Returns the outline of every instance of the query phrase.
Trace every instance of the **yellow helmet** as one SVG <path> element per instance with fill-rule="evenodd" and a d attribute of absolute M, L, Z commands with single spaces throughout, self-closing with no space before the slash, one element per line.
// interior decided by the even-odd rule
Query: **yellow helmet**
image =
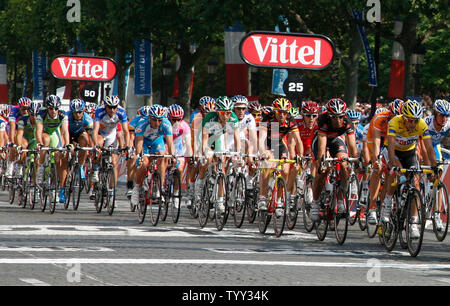
<path fill-rule="evenodd" d="M 415 100 L 409 100 L 409 99 L 402 105 L 401 110 L 401 114 L 406 117 L 408 118 L 419 119 L 423 117 L 423 108 L 421 104 Z"/>
<path fill-rule="evenodd" d="M 285 98 L 278 98 L 273 101 L 273 106 L 274 110 L 277 110 L 288 111 L 291 109 L 292 105 L 290 101 L 291 100 L 289 100 Z"/>

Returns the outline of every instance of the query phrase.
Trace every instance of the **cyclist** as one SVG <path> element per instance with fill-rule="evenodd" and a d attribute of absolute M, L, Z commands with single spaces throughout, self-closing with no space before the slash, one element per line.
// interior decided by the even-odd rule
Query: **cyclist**
<path fill-rule="evenodd" d="M 433 106 L 433 114 L 425 118 L 425 121 L 428 125 L 431 138 L 437 161 L 442 161 L 441 144 L 442 140 L 449 135 L 450 127 L 450 121 L 447 119 L 450 115 L 450 103 L 445 100 L 437 99 Z M 445 229 L 438 213 L 435 217 L 436 227 L 438 231 Z"/>
<path fill-rule="evenodd" d="M 259 150 L 263 158 L 271 159 L 274 158 L 287 159 L 291 158 L 293 159 L 297 156 L 303 156 L 303 145 L 298 131 L 298 127 L 296 122 L 293 118 L 288 116 L 289 111 L 292 106 L 291 102 L 287 99 L 283 98 L 278 98 L 273 101 L 273 118 L 269 115 L 264 118 L 260 125 L 260 131 Z M 291 203 L 291 195 L 295 190 L 295 177 L 298 172 L 298 165 L 292 166 L 289 164 L 284 164 L 282 174 L 286 181 L 286 186 L 287 190 L 286 194 L 288 203 Z M 268 184 L 270 177 L 270 171 L 261 171 L 260 182 L 260 195 L 258 201 L 258 209 L 267 210 L 267 202 Z M 276 166 L 270 162 L 267 166 L 271 168 Z"/>
<path fill-rule="evenodd" d="M 70 143 L 70 138 L 68 126 L 68 116 L 60 109 L 61 105 L 61 101 L 59 97 L 55 95 L 51 95 L 46 98 L 46 109 L 41 110 L 36 120 L 36 139 L 38 144 L 38 148 L 44 147 L 59 148 L 66 146 L 67 149 L 71 150 L 74 148 Z M 65 181 L 68 170 L 68 160 L 65 154 L 59 152 L 55 154 L 55 161 L 60 184 L 59 199 L 59 203 L 65 203 Z M 44 163 L 46 155 L 46 151 L 40 151 L 40 158 L 37 162 L 38 172 L 38 183 L 41 184 L 44 177 Z"/>
<path fill-rule="evenodd" d="M 202 142 L 201 151 L 206 160 L 204 164 L 199 166 L 199 173 L 198 178 L 195 184 L 195 196 L 197 200 L 200 199 L 204 184 L 207 170 L 209 165 L 212 161 L 213 152 L 224 151 L 227 149 L 227 134 L 233 133 L 234 145 L 236 152 L 240 152 L 239 123 L 239 119 L 233 111 L 234 107 L 234 103 L 228 96 L 221 96 L 216 99 L 216 111 L 208 113 L 202 121 Z M 224 199 L 224 191 L 219 187 L 218 207 L 221 213 L 225 212 Z M 222 159 L 223 165 L 225 165 L 225 159 Z"/>
<path fill-rule="evenodd" d="M 130 143 L 127 145 L 130 147 L 135 148 L 135 130 L 141 120 L 148 120 L 149 111 L 151 107 L 147 105 L 139 108 L 135 117 L 129 121 Z M 136 169 L 136 164 L 137 158 L 136 154 L 131 154 L 127 162 L 127 198 L 131 200 L 132 191 L 134 187 L 134 180 Z"/>
<path fill-rule="evenodd" d="M 418 167 L 417 151 L 416 148 L 420 136 L 422 138 L 426 151 L 421 153 L 428 156 L 431 166 L 436 167 L 436 159 L 435 154 L 427 154 L 427 152 L 434 152 L 429 130 L 427 124 L 423 118 L 423 109 L 419 102 L 415 100 L 408 100 L 401 106 L 401 115 L 396 116 L 389 121 L 387 136 L 385 143 L 386 148 L 383 149 L 383 155 L 387 163 L 389 168 L 396 166 L 408 169 L 412 167 Z M 389 222 L 390 218 L 390 212 L 392 208 L 392 197 L 396 188 L 391 185 L 395 176 L 388 175 L 385 184 L 387 192 L 382 205 L 380 217 L 383 222 Z M 411 225 L 411 237 L 418 238 L 420 234 L 417 224 Z M 413 219 L 417 218 L 417 208 L 412 204 L 412 212 Z M 415 182 L 417 188 L 419 189 L 419 176 L 417 176 Z"/>
<path fill-rule="evenodd" d="M 67 113 L 69 124 L 70 143 L 78 144 L 82 147 L 86 147 L 90 145 L 92 141 L 90 134 L 93 128 L 93 119 L 85 112 L 86 106 L 86 102 L 80 99 L 74 99 L 70 101 L 70 111 Z M 80 151 L 79 160 L 80 165 L 81 177 L 83 180 L 85 177 L 85 171 L 84 166 L 86 159 L 87 155 L 87 151 Z"/>
<path fill-rule="evenodd" d="M 234 104 L 234 111 L 239 121 L 240 145 L 242 152 L 249 154 L 254 154 L 257 150 L 257 132 L 255 118 L 247 111 L 248 105 L 248 100 L 245 96 L 241 95 L 237 95 L 231 98 Z M 253 176 L 256 170 L 252 165 L 254 164 L 254 157 L 248 157 L 245 159 L 250 170 L 250 177 L 254 177 Z M 227 133 L 227 149 L 233 150 L 234 146 L 234 133 Z M 252 188 L 252 181 L 249 179 L 246 180 L 248 190 Z"/>
<path fill-rule="evenodd" d="M 34 150 L 37 145 L 35 134 L 37 117 L 41 109 L 41 103 L 34 101 L 33 100 L 29 108 L 29 115 L 22 116 L 17 123 L 17 127 L 16 140 L 17 146 L 25 149 Z M 19 175 L 22 175 L 22 166 L 26 156 L 25 152 L 21 158 L 17 171 Z"/>
<path fill-rule="evenodd" d="M 318 130 L 312 144 L 312 148 L 316 163 L 317 175 L 315 175 L 313 183 L 313 202 L 310 211 L 310 216 L 312 221 L 320 221 L 319 212 L 319 198 L 323 188 L 327 174 L 325 170 L 320 168 L 321 161 L 325 156 L 328 150 L 332 158 L 347 158 L 349 154 L 352 157 L 357 157 L 358 154 L 356 144 L 354 128 L 353 124 L 346 114 L 347 107 L 345 102 L 339 98 L 334 98 L 329 100 L 326 106 L 326 111 L 319 116 L 318 121 Z M 342 162 L 342 177 L 344 184 L 347 184 L 348 176 L 347 162 Z M 343 203 L 338 202 L 338 210 L 343 210 Z"/>
<path fill-rule="evenodd" d="M 401 114 L 401 107 L 404 102 L 400 99 L 396 99 L 389 104 L 389 109 L 378 113 L 371 119 L 367 133 L 367 147 L 372 165 L 372 172 L 370 180 L 369 191 L 370 198 L 369 199 L 369 211 L 368 222 L 374 225 L 377 223 L 376 210 L 376 201 L 378 196 L 380 185 L 380 181 L 382 173 L 382 169 L 379 158 L 380 153 L 384 146 L 384 142 L 386 138 L 388 130 L 388 125 L 391 119 Z"/>
<path fill-rule="evenodd" d="M 186 161 L 192 159 L 191 130 L 189 124 L 184 120 L 184 110 L 180 105 L 174 104 L 168 108 L 168 118 L 172 125 L 173 131 L 173 140 L 175 148 L 176 155 L 178 156 L 177 160 L 178 168 L 181 176 L 183 174 L 186 166 Z M 189 156 L 189 158 L 181 157 L 179 156 Z"/>
<path fill-rule="evenodd" d="M 119 123 L 122 125 L 125 139 L 123 145 L 129 145 L 129 134 L 127 113 L 125 109 L 120 106 L 120 98 L 117 96 L 107 96 L 104 100 L 104 105 L 98 108 L 97 108 L 94 121 L 94 125 L 92 134 L 93 142 L 97 149 L 98 155 L 93 164 L 93 170 L 92 181 L 95 183 L 99 181 L 99 162 L 101 159 L 101 152 L 100 147 L 111 147 L 118 148 L 118 139 L 117 126 Z M 114 166 L 116 179 L 113 183 L 116 184 L 118 173 L 118 154 L 113 154 L 112 162 Z M 93 189 L 90 196 L 91 200 L 95 198 L 95 190 Z"/>
<path fill-rule="evenodd" d="M 256 127 L 259 127 L 259 124 L 262 118 L 262 109 L 261 104 L 257 101 L 251 101 L 253 102 L 249 102 L 248 108 L 248 112 L 254 117 L 255 121 Z"/>
<path fill-rule="evenodd" d="M 315 133 L 318 127 L 317 122 L 318 115 L 320 110 L 318 104 L 312 101 L 305 101 L 302 105 L 301 112 L 301 116 L 298 116 L 295 118 L 298 126 L 299 131 L 303 146 L 303 155 L 311 155 L 311 145 L 314 138 Z"/>
<path fill-rule="evenodd" d="M 23 116 L 28 114 L 28 110 L 30 106 L 32 101 L 27 97 L 21 97 L 18 101 L 18 105 L 12 107 L 9 117 L 9 141 L 14 144 L 16 144 L 16 122 Z M 7 167 L 6 176 L 8 177 L 12 177 L 14 166 L 14 161 L 17 155 L 17 151 L 11 147 L 9 149 L 9 158 L 7 163 Z"/>
<path fill-rule="evenodd" d="M 173 139 L 173 131 L 171 123 L 166 117 L 167 110 L 161 105 L 155 104 L 149 108 L 149 115 L 145 120 L 141 120 L 139 125 L 135 128 L 136 134 L 136 155 L 147 154 L 163 155 L 167 152 L 171 155 L 175 155 L 175 149 Z M 133 189 L 131 197 L 131 205 L 138 205 L 139 201 L 139 189 L 143 182 L 148 168 L 150 164 L 150 159 L 146 157 L 142 157 L 140 160 L 140 164 L 136 171 L 136 183 Z M 161 186 L 164 186 L 167 165 L 167 161 L 160 157 L 157 161 L 159 171 L 161 175 Z"/>
<path fill-rule="evenodd" d="M 9 141 L 8 133 L 9 129 L 9 122 L 10 106 L 7 104 L 0 104 L 0 148 L 3 148 Z M 0 158 L 4 160 L 6 156 L 2 153 Z"/>

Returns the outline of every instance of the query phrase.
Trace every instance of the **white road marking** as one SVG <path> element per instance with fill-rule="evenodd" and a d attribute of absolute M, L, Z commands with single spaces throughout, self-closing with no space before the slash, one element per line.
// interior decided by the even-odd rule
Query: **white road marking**
<path fill-rule="evenodd" d="M 89 264 L 101 264 L 140 265 L 181 264 L 214 265 L 245 265 L 268 266 L 324 267 L 343 268 L 383 268 L 394 269 L 417 270 L 446 270 L 450 269 L 450 264 L 417 264 L 395 263 L 389 262 L 376 264 L 363 262 L 356 263 L 344 262 L 313 262 L 291 261 L 266 261 L 244 260 L 189 259 L 149 259 L 127 258 L 38 258 L 0 258 L 0 264 Z"/>
<path fill-rule="evenodd" d="M 27 247 L 21 246 L 8 246 L 2 245 L 0 248 L 0 252 L 113 252 L 114 250 L 109 248 L 103 247 L 63 247 L 59 246 L 51 247 L 45 247 L 31 246 Z"/>
<path fill-rule="evenodd" d="M 20 280 L 26 283 L 30 284 L 34 286 L 52 286 L 49 284 L 36 279 L 28 278 L 20 278 Z"/>

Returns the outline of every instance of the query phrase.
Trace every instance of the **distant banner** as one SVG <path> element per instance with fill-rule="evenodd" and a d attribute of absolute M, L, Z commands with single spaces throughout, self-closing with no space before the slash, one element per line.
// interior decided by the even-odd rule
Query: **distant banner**
<path fill-rule="evenodd" d="M 272 84 L 272 94 L 280 95 L 285 96 L 285 93 L 283 89 L 283 85 L 289 74 L 287 69 L 273 69 Z"/>
<path fill-rule="evenodd" d="M 44 83 L 44 78 L 46 74 L 47 61 L 47 57 L 45 56 L 40 56 L 38 50 L 34 50 L 32 54 L 33 67 L 33 99 L 41 100 L 43 99 Z"/>
<path fill-rule="evenodd" d="M 134 95 L 151 95 L 152 91 L 151 83 L 152 73 L 152 65 L 151 61 L 152 51 L 152 46 L 150 42 L 146 40 L 139 41 L 135 41 L 135 47 L 134 60 L 135 64 L 134 75 L 134 80 L 135 84 L 134 89 Z"/>
<path fill-rule="evenodd" d="M 366 56 L 368 64 L 369 76 L 369 86 L 377 87 L 378 85 L 377 80 L 376 65 L 370 46 L 366 36 L 365 31 L 363 26 L 358 25 L 357 27 L 362 41 L 364 46 Z M 352 9 L 353 14 L 354 18 L 362 21 L 362 14 L 356 10 Z"/>

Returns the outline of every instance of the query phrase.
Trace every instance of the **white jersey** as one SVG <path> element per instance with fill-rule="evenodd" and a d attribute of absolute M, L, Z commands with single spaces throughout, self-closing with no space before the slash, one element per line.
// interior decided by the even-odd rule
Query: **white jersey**
<path fill-rule="evenodd" d="M 256 122 L 253 116 L 248 112 L 247 111 L 242 120 L 239 120 L 239 129 L 240 133 L 239 137 L 241 140 L 241 150 L 242 150 L 246 149 L 242 142 L 247 142 L 249 141 L 248 136 L 249 138 L 248 133 L 251 129 L 256 131 Z M 227 129 L 227 149 L 232 150 L 235 148 L 234 143 L 234 135 L 233 131 L 228 131 Z"/>
<path fill-rule="evenodd" d="M 447 120 L 446 124 L 445 125 L 440 131 L 441 132 L 437 132 L 436 128 L 434 125 L 434 116 L 429 116 L 425 118 L 425 122 L 427 123 L 432 141 L 433 146 L 436 146 L 440 144 L 443 138 L 444 138 L 449 134 L 450 128 L 450 120 Z"/>

